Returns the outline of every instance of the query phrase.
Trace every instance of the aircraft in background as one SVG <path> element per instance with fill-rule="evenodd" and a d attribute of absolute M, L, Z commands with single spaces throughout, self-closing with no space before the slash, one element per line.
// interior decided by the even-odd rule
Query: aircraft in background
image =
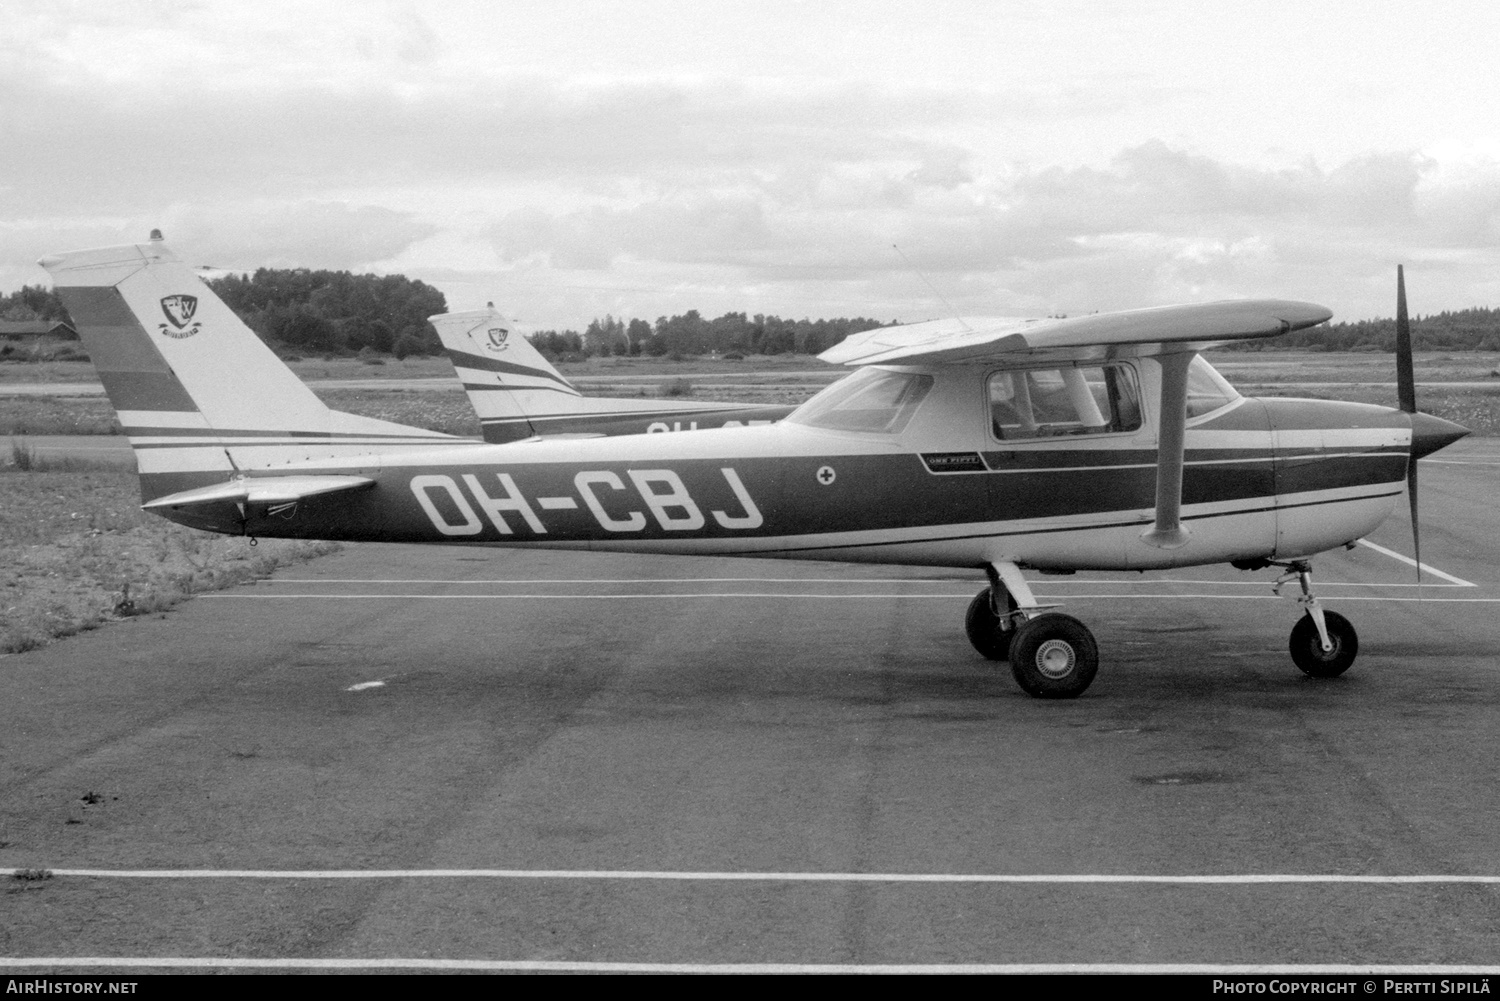
<path fill-rule="evenodd" d="M 1089 687 L 1098 667 L 1098 646 L 1084 623 L 1035 600 L 1023 571 L 1146 570 L 1225 563 L 1247 570 L 1276 566 L 1300 583 L 1303 614 L 1290 632 L 1291 659 L 1310 676 L 1337 676 L 1353 663 L 1359 642 L 1351 624 L 1312 595 L 1310 557 L 1370 534 L 1388 517 L 1406 482 L 1415 515 L 1417 460 L 1468 433 L 1463 427 L 1414 410 L 1409 336 L 1398 354 L 1402 409 L 1332 401 L 1242 397 L 1198 353 L 1211 345 L 1274 336 L 1327 321 L 1328 309 L 1299 301 L 1253 300 L 1163 307 L 1064 319 L 955 319 L 859 332 L 820 356 L 855 369 L 776 424 L 673 434 L 546 438 L 486 444 L 330 410 L 153 234 L 152 242 L 44 257 L 138 458 L 144 508 L 184 525 L 237 535 L 911 564 L 983 570 L 990 582 L 970 604 L 964 628 L 980 654 L 1008 662 L 1020 687 L 1036 697 L 1074 697 Z"/>
<path fill-rule="evenodd" d="M 488 309 L 440 314 L 430 318 L 480 421 L 485 442 L 499 444 L 539 436 L 617 435 L 759 425 L 781 420 L 796 407 L 792 406 L 633 398 L 586 397 L 561 375 L 527 338 L 491 305 Z"/>

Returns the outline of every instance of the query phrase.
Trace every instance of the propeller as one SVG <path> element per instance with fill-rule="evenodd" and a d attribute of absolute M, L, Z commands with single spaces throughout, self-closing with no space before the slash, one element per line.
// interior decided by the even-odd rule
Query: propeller
<path fill-rule="evenodd" d="M 1397 265 L 1396 348 L 1398 405 L 1401 410 L 1410 415 L 1416 415 L 1413 355 L 1404 281 L 1404 266 Z M 1418 458 L 1414 446 L 1409 453 L 1406 476 L 1413 539 L 1414 557 L 1416 562 L 1417 580 L 1421 581 L 1421 566 L 1418 489 Z M 1415 423 L 1413 429 L 1415 440 Z"/>
<path fill-rule="evenodd" d="M 1399 409 L 1411 416 L 1412 438 L 1407 467 L 1407 483 L 1413 538 L 1414 557 L 1417 565 L 1417 579 L 1421 581 L 1421 567 L 1418 486 L 1418 460 L 1470 433 L 1469 429 L 1455 423 L 1418 411 L 1416 406 L 1411 333 L 1405 292 L 1403 267 L 1398 264 L 1397 273 L 1396 345 L 1397 381 Z"/>

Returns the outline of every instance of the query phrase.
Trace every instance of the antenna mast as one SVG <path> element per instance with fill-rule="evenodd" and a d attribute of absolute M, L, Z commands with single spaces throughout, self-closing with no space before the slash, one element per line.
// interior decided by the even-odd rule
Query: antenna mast
<path fill-rule="evenodd" d="M 910 260 L 901 250 L 897 244 L 892 243 L 892 247 L 907 265 L 928 287 L 933 294 L 955 318 L 965 331 L 972 331 L 972 329 L 933 284 Z"/>

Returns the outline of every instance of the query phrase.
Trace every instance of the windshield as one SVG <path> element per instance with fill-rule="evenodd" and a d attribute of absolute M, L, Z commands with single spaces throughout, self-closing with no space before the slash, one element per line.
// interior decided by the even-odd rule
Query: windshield
<path fill-rule="evenodd" d="M 931 376 L 897 372 L 875 368 L 864 368 L 826 388 L 785 418 L 785 421 L 823 429 L 897 434 L 906 426 L 934 382 Z"/>
<path fill-rule="evenodd" d="M 1189 419 L 1201 416 L 1219 409 L 1240 398 L 1240 394 L 1200 355 L 1189 364 L 1187 386 L 1187 415 Z"/>

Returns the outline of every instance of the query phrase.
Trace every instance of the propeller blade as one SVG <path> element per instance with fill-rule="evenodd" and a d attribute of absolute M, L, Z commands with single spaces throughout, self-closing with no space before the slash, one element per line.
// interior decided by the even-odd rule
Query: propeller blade
<path fill-rule="evenodd" d="M 1397 279 L 1396 345 L 1397 359 L 1397 382 L 1399 406 L 1403 412 L 1416 413 L 1411 333 L 1407 309 L 1403 267 L 1398 264 Z"/>
<path fill-rule="evenodd" d="M 1404 281 L 1404 267 L 1398 264 L 1397 273 L 1396 340 L 1397 382 L 1399 408 L 1409 414 L 1416 415 L 1415 389 L 1412 344 Z M 1421 582 L 1421 569 L 1418 488 L 1418 455 L 1414 447 L 1409 454 L 1406 479 L 1413 538 L 1414 558 L 1416 563 L 1417 581 Z"/>
<path fill-rule="evenodd" d="M 1418 456 L 1414 453 L 1409 456 L 1407 472 L 1407 487 L 1412 529 L 1414 556 L 1416 563 L 1417 581 L 1421 582 L 1421 561 L 1418 504 Z"/>

